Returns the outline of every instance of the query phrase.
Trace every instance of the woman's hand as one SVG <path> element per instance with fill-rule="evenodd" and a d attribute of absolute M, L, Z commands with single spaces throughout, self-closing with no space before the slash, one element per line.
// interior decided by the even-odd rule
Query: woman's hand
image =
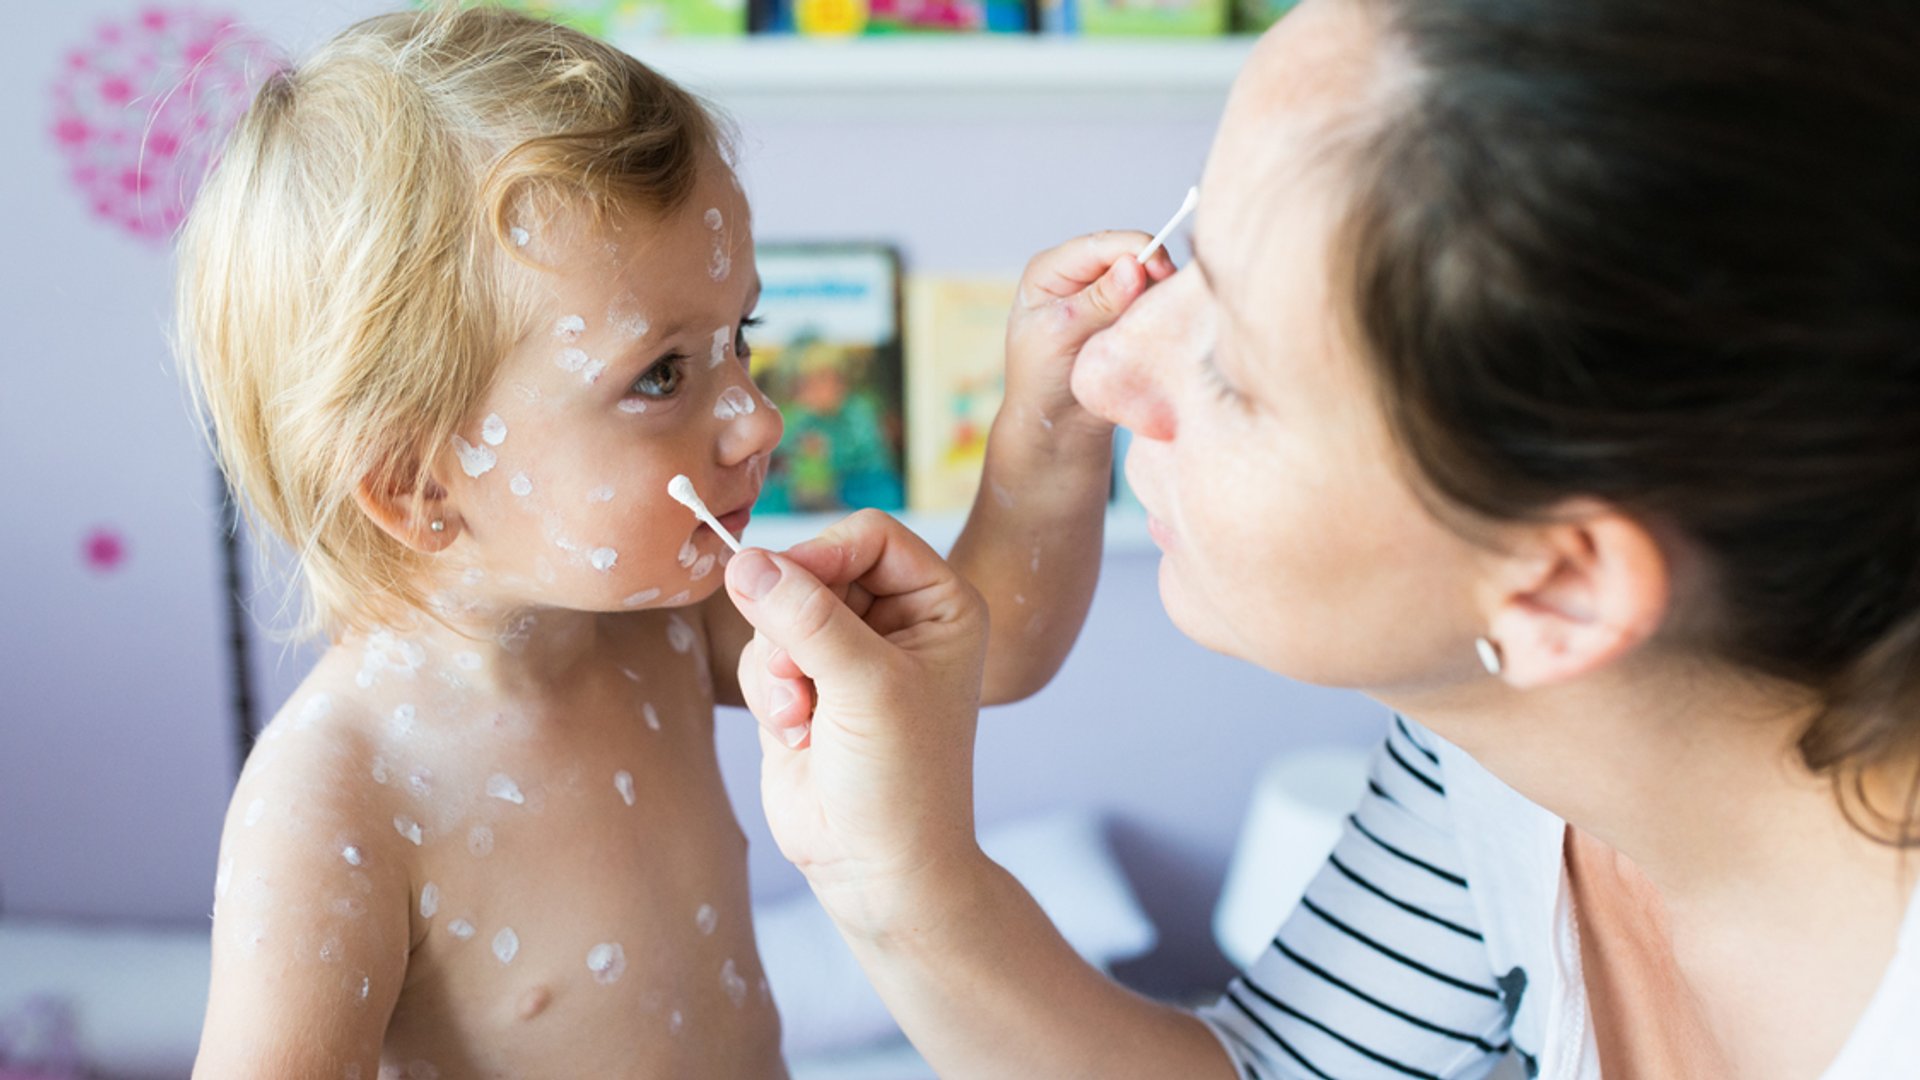
<path fill-rule="evenodd" d="M 805 873 L 824 906 L 848 930 L 878 935 L 904 913 L 898 908 L 947 868 L 977 858 L 972 799 L 973 748 L 987 633 L 986 611 L 977 593 L 922 540 L 884 513 L 864 510 L 782 555 L 750 550 L 733 559 L 726 574 L 731 597 L 757 633 L 740 658 L 739 679 L 746 702 L 762 724 L 763 802 L 780 851 Z"/>

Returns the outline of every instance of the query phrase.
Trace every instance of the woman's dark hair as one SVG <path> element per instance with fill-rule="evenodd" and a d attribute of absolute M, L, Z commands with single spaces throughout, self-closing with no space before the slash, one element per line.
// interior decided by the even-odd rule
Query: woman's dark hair
<path fill-rule="evenodd" d="M 1357 146 L 1358 185 L 1346 219 L 1358 335 L 1399 437 L 1424 482 L 1445 500 L 1496 521 L 1534 519 L 1573 496 L 1591 496 L 1677 531 L 1705 556 L 1716 587 L 1710 649 L 1739 666 L 1807 688 L 1823 704 L 1797 746 L 1807 766 L 1860 794 L 1864 770 L 1920 764 L 1920 4 L 1897 0 L 1371 0 L 1386 43 L 1411 61 L 1409 80 L 1389 91 L 1386 117 Z M 1902 807 L 1864 807 L 1882 840 L 1920 844 L 1919 787 L 1910 785 Z"/>

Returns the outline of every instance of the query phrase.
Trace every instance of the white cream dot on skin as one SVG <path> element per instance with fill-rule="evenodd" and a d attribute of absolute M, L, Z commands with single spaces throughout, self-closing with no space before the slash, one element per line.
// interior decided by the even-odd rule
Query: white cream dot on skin
<path fill-rule="evenodd" d="M 474 446 L 458 435 L 453 435 L 452 441 L 463 470 L 470 478 L 477 478 L 489 472 L 497 463 L 497 455 L 485 446 Z"/>
<path fill-rule="evenodd" d="M 486 782 L 486 793 L 491 797 L 522 806 L 525 801 L 524 795 L 515 781 L 504 774 L 493 774 Z"/>
<path fill-rule="evenodd" d="M 584 383 L 595 384 L 604 373 L 607 366 L 605 362 L 595 359 L 590 359 L 584 367 L 581 372 Z"/>
<path fill-rule="evenodd" d="M 391 775 L 389 763 L 382 757 L 376 756 L 372 763 L 371 771 L 372 777 L 377 784 L 386 785 Z"/>
<path fill-rule="evenodd" d="M 520 943 L 517 935 L 513 929 L 509 927 L 503 929 L 497 933 L 492 942 L 492 950 L 497 959 L 504 965 L 512 962 L 520 948 Z"/>
<path fill-rule="evenodd" d="M 670 1012 L 668 1019 L 668 1027 L 669 1033 L 676 1036 L 682 1033 L 685 1027 L 685 1020 L 681 1010 L 675 1009 Z"/>
<path fill-rule="evenodd" d="M 638 607 L 650 603 L 659 598 L 661 590 L 657 588 L 651 588 L 627 597 L 622 604 L 627 607 Z"/>
<path fill-rule="evenodd" d="M 696 925 L 701 935 L 712 935 L 717 927 L 717 911 L 709 904 L 702 904 L 696 912 Z"/>
<path fill-rule="evenodd" d="M 519 497 L 524 497 L 532 493 L 533 487 L 532 481 L 525 472 L 518 472 L 510 479 L 509 489 L 512 494 Z"/>
<path fill-rule="evenodd" d="M 324 963 L 334 963 L 340 960 L 344 951 L 342 945 L 337 937 L 328 937 L 321 945 L 318 951 L 318 957 Z"/>
<path fill-rule="evenodd" d="M 415 766 L 409 773 L 407 784 L 409 790 L 415 797 L 424 799 L 432 793 L 432 771 L 424 766 Z"/>
<path fill-rule="evenodd" d="M 609 547 L 595 548 L 589 555 L 590 564 L 597 570 L 603 572 L 609 571 L 617 562 L 618 554 L 615 549 Z"/>
<path fill-rule="evenodd" d="M 724 225 L 723 214 L 716 208 L 710 208 L 705 212 L 704 219 L 705 223 L 710 230 L 719 231 Z"/>
<path fill-rule="evenodd" d="M 332 710 L 332 698 L 323 692 L 307 700 L 296 718 L 296 728 L 304 730 L 314 723 L 325 718 Z"/>
<path fill-rule="evenodd" d="M 636 415 L 645 413 L 649 406 L 644 399 L 630 397 L 622 399 L 616 406 L 621 412 Z"/>
<path fill-rule="evenodd" d="M 710 367 L 718 367 L 726 361 L 731 353 L 731 347 L 732 335 L 731 328 L 723 326 L 715 330 L 713 334 L 710 361 Z"/>
<path fill-rule="evenodd" d="M 712 554 L 706 554 L 697 559 L 690 571 L 691 580 L 697 581 L 702 580 L 712 572 L 717 563 L 717 557 Z"/>
<path fill-rule="evenodd" d="M 476 932 L 474 925 L 464 918 L 458 918 L 451 921 L 447 927 L 449 933 L 459 940 L 466 940 L 472 938 Z"/>
<path fill-rule="evenodd" d="M 1011 492 L 1001 484 L 995 482 L 990 485 L 990 489 L 996 501 L 1004 508 L 1012 508 L 1015 504 L 1015 499 Z"/>
<path fill-rule="evenodd" d="M 655 731 L 661 731 L 662 725 L 657 710 L 652 703 L 645 703 L 642 708 L 644 720 L 649 729 Z"/>
<path fill-rule="evenodd" d="M 579 373 L 586 367 L 590 359 L 584 351 L 573 346 L 560 351 L 556 356 L 555 362 L 562 370 L 571 373 Z"/>
<path fill-rule="evenodd" d="M 670 607 L 676 607 L 685 605 L 691 600 L 691 592 L 688 590 L 682 590 L 667 599 L 666 605 Z"/>
<path fill-rule="evenodd" d="M 482 667 L 484 662 L 479 653 L 471 651 L 462 651 L 455 654 L 454 661 L 457 666 L 467 671 L 477 671 Z"/>
<path fill-rule="evenodd" d="M 695 632 L 677 613 L 669 616 L 667 624 L 667 635 L 670 646 L 677 652 L 684 654 L 692 650 L 695 643 Z"/>
<path fill-rule="evenodd" d="M 494 848 L 494 836 L 490 827 L 483 825 L 476 825 L 469 831 L 467 844 L 469 852 L 476 857 L 485 857 L 491 854 Z"/>
<path fill-rule="evenodd" d="M 555 325 L 554 336 L 567 343 L 575 342 L 584 332 L 586 327 L 584 319 L 578 315 L 568 315 L 560 318 Z"/>
<path fill-rule="evenodd" d="M 619 980 L 627 967 L 622 946 L 617 943 L 603 943 L 595 946 L 587 953 L 586 964 L 596 982 L 602 985 L 609 985 Z"/>
<path fill-rule="evenodd" d="M 739 1007 L 743 1005 L 747 994 L 747 983 L 738 973 L 733 959 L 729 959 L 723 963 L 721 975 L 723 989 L 734 1006 Z"/>
<path fill-rule="evenodd" d="M 357 867 L 363 865 L 364 859 L 362 852 L 356 846 L 348 845 L 342 849 L 342 857 L 349 865 Z"/>
<path fill-rule="evenodd" d="M 684 568 L 690 568 L 698 558 L 701 553 L 690 537 L 678 552 L 677 559 L 680 566 Z"/>
<path fill-rule="evenodd" d="M 215 886 L 215 896 L 216 900 L 223 897 L 230 883 L 233 866 L 233 858 L 229 856 L 220 862 L 217 872 Z"/>
<path fill-rule="evenodd" d="M 401 704 L 395 709 L 391 719 L 391 729 L 394 735 L 404 737 L 412 732 L 417 716 L 417 708 L 411 704 Z"/>
<path fill-rule="evenodd" d="M 244 826 L 253 828 L 261 819 L 265 810 L 264 799 L 256 798 L 249 803 L 243 821 Z"/>
<path fill-rule="evenodd" d="M 724 282 L 730 274 L 731 266 L 731 257 L 726 247 L 724 238 L 716 237 L 715 245 L 710 262 L 709 273 L 712 280 L 716 282 Z"/>
<path fill-rule="evenodd" d="M 405 814 L 394 816 L 393 824 L 397 833 L 415 846 L 420 846 L 423 842 L 423 834 L 422 829 L 418 822 Z"/>
<path fill-rule="evenodd" d="M 637 684 L 642 681 L 641 676 L 631 668 L 625 666 L 621 666 L 620 670 L 627 679 Z"/>
<path fill-rule="evenodd" d="M 718 396 L 713 412 L 717 420 L 728 421 L 755 413 L 757 407 L 754 397 L 739 386 L 729 386 Z"/>
<path fill-rule="evenodd" d="M 483 422 L 482 429 L 482 439 L 487 445 L 496 447 L 502 444 L 507 436 L 507 426 L 504 420 L 497 414 L 489 414 Z"/>
<path fill-rule="evenodd" d="M 621 769 L 614 774 L 614 786 L 625 804 L 630 807 L 634 806 L 636 801 L 633 778 L 630 772 Z"/>
<path fill-rule="evenodd" d="M 356 897 L 340 897 L 330 901 L 329 910 L 334 914 L 348 918 L 358 918 L 366 913 L 367 907 L 364 901 Z"/>
<path fill-rule="evenodd" d="M 604 503 L 611 502 L 615 496 L 615 490 L 609 485 L 601 485 L 590 491 L 587 496 L 587 501 L 591 503 Z"/>
<path fill-rule="evenodd" d="M 434 882 L 427 882 L 422 888 L 419 899 L 419 909 L 422 919 L 432 919 L 437 912 L 439 903 L 439 887 Z"/>

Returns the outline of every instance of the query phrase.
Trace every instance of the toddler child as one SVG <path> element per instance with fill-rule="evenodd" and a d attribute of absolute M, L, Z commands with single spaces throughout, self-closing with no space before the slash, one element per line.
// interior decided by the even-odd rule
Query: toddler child
<path fill-rule="evenodd" d="M 211 990 L 197 1077 L 783 1077 L 778 1027 L 751 933 L 744 841 L 722 787 L 712 736 L 714 705 L 739 703 L 737 664 L 751 632 L 721 590 L 723 543 L 666 494 L 670 478 L 684 473 L 729 530 L 743 528 L 783 429 L 779 413 L 748 378 L 746 335 L 758 288 L 749 211 L 716 123 L 690 95 L 624 54 L 580 34 L 499 9 L 442 7 L 363 21 L 263 87 L 208 181 L 181 239 L 178 343 L 229 478 L 253 520 L 297 554 L 308 630 L 331 644 L 247 761 L 224 828 L 217 873 Z M 1065 356 L 1153 276 L 1116 254 L 1129 239 L 1072 244 L 1034 262 L 1010 336 L 1010 398 L 980 501 L 954 559 L 987 596 L 997 624 L 984 698 L 1022 697 L 1050 679 L 1078 630 L 1097 570 L 1107 431 L 1070 406 Z"/>

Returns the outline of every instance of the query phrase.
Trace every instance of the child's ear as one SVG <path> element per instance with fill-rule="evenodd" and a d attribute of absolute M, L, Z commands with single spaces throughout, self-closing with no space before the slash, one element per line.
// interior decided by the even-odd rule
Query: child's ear
<path fill-rule="evenodd" d="M 1518 552 L 1500 564 L 1487 635 L 1499 655 L 1499 678 L 1522 689 L 1566 681 L 1607 666 L 1649 639 L 1665 621 L 1673 592 L 1669 562 L 1655 536 L 1645 525 L 1609 507 L 1584 503 L 1544 525 L 1524 526 Z"/>
<path fill-rule="evenodd" d="M 414 475 L 414 471 L 390 474 L 376 470 L 363 477 L 354 492 L 355 501 L 371 520 L 386 533 L 409 548 L 427 554 L 436 554 L 450 546 L 460 530 L 461 520 L 452 510 L 445 487 L 430 477 L 423 478 L 423 498 L 416 499 L 411 485 L 394 477 Z"/>

